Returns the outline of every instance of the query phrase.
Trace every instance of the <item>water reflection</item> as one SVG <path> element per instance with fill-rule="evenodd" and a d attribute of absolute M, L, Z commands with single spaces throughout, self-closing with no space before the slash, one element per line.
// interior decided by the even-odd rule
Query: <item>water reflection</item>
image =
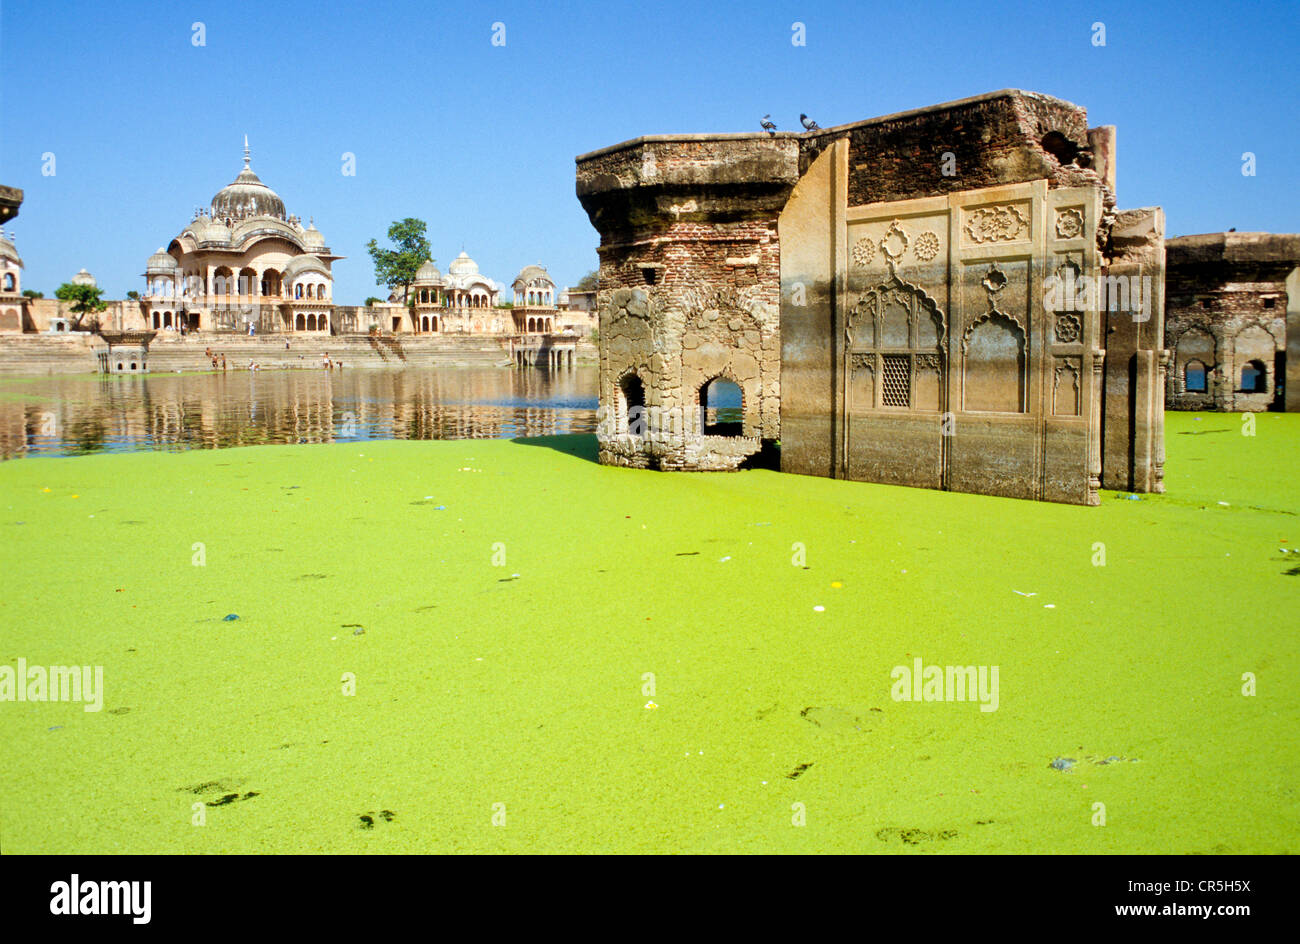
<path fill-rule="evenodd" d="M 493 438 L 595 432 L 596 368 L 580 367 L 561 371 L 454 368 L 430 368 L 389 371 L 376 370 L 248 372 L 209 374 L 85 377 L 0 378 L 0 457 L 228 447 L 272 443 L 312 443 L 382 439 L 448 439 Z"/>

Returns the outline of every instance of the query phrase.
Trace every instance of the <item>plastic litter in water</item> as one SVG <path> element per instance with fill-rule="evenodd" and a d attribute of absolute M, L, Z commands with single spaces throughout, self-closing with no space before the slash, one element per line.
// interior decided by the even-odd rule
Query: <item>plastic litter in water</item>
<path fill-rule="evenodd" d="M 227 621 L 226 622 L 239 620 L 241 618 L 236 614 L 231 613 L 223 617 L 223 621 Z"/>

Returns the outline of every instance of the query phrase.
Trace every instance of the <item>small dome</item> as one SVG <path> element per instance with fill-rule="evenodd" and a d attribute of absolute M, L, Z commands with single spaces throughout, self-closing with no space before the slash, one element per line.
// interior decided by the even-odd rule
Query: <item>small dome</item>
<path fill-rule="evenodd" d="M 479 274 L 479 268 L 476 262 L 469 257 L 463 250 L 456 259 L 449 266 L 448 271 L 449 275 L 458 276 L 475 275 Z"/>
<path fill-rule="evenodd" d="M 421 265 L 416 274 L 415 282 L 439 282 L 443 279 L 433 260 L 430 259 Z"/>
<path fill-rule="evenodd" d="M 83 268 L 70 280 L 72 284 L 83 285 L 94 286 L 98 285 L 95 279 L 86 269 Z"/>
<path fill-rule="evenodd" d="M 303 271 L 311 270 L 329 276 L 329 268 L 318 256 L 308 254 L 293 257 L 284 268 L 282 275 L 286 281 L 291 280 Z"/>
<path fill-rule="evenodd" d="M 147 265 L 147 273 L 154 273 L 171 272 L 177 268 L 176 260 L 161 247 L 154 254 L 150 256 Z"/>
<path fill-rule="evenodd" d="M 22 268 L 23 264 L 12 241 L 12 236 L 7 236 L 0 230 L 0 259 L 8 259 Z"/>
<path fill-rule="evenodd" d="M 324 248 L 325 244 L 324 237 L 314 225 L 314 221 L 311 221 L 303 234 L 303 241 L 305 246 L 313 248 Z"/>
<path fill-rule="evenodd" d="M 527 265 L 518 275 L 514 281 L 513 286 L 516 290 L 521 290 L 530 286 L 539 287 L 538 282 L 546 286 L 554 287 L 554 283 L 545 268 L 539 265 Z"/>

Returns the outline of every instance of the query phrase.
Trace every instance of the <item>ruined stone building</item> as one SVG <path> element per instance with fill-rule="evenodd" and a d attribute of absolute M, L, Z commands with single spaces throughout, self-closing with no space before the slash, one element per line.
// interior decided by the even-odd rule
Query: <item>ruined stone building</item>
<path fill-rule="evenodd" d="M 577 194 L 599 234 L 600 458 L 604 463 L 664 469 L 733 469 L 778 441 L 781 470 L 858 480 L 1096 505 L 1099 487 L 1163 491 L 1163 215 L 1159 209 L 1116 210 L 1114 127 L 1089 128 L 1085 109 L 1044 95 L 1009 89 L 961 101 L 806 133 L 647 136 L 577 157 Z M 739 389 L 738 421 L 726 422 L 712 404 L 720 384 Z"/>
<path fill-rule="evenodd" d="M 1300 410 L 1300 235 L 1230 232 L 1172 238 L 1166 241 L 1167 263 L 1166 339 L 1173 356 L 1173 368 L 1169 373 L 1166 396 L 1170 409 L 1239 411 Z M 1291 349 L 1288 353 L 1288 322 L 1291 326 Z"/>

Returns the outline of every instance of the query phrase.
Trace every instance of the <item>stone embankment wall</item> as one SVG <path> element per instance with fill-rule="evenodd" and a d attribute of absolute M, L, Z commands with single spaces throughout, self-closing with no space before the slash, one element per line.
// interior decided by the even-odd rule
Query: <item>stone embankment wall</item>
<path fill-rule="evenodd" d="M 289 348 L 285 350 L 285 337 L 250 337 L 235 335 L 200 335 L 183 338 L 158 337 L 149 347 L 150 373 L 211 370 L 205 348 L 226 356 L 228 370 L 247 369 L 251 360 L 262 369 L 321 369 L 325 354 L 346 368 L 471 367 L 513 366 L 510 338 L 491 337 L 437 337 L 289 336 Z M 103 340 L 81 333 L 62 335 L 24 335 L 0 336 L 0 373 L 36 375 L 95 372 L 98 368 L 95 352 L 104 348 Z M 577 363 L 596 363 L 596 345 L 582 339 L 577 346 Z"/>

